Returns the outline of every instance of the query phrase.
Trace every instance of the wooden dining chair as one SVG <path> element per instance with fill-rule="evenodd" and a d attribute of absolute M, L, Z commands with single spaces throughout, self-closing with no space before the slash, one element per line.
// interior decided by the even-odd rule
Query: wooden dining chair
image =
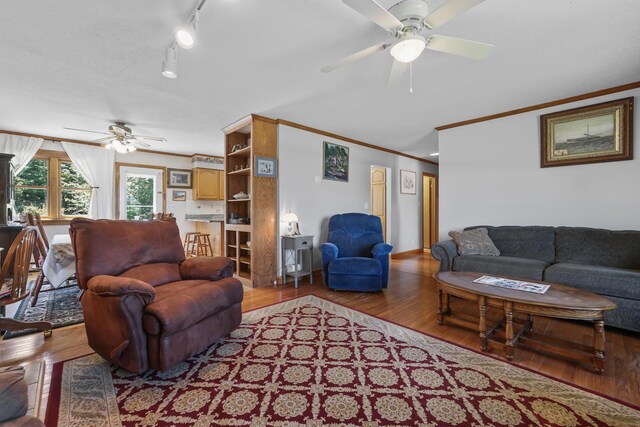
<path fill-rule="evenodd" d="M 42 287 L 46 280 L 43 271 L 43 265 L 49 249 L 49 244 L 40 215 L 38 214 L 27 213 L 26 218 L 29 226 L 36 228 L 37 236 L 36 243 L 33 250 L 33 256 L 35 264 L 35 269 L 38 273 L 32 292 L 31 304 L 32 308 L 36 305 L 38 297 L 41 291 Z"/>
<path fill-rule="evenodd" d="M 38 232 L 37 227 L 29 226 L 23 229 L 18 235 L 12 244 L 10 248 L 0 271 L 0 295 L 8 294 L 0 300 L 0 331 L 14 331 L 26 329 L 35 329 L 44 331 L 45 338 L 51 335 L 51 331 L 53 326 L 51 322 L 26 322 L 3 317 L 6 315 L 6 306 L 23 300 L 29 297 L 30 293 L 27 287 L 31 258 L 38 239 Z"/>

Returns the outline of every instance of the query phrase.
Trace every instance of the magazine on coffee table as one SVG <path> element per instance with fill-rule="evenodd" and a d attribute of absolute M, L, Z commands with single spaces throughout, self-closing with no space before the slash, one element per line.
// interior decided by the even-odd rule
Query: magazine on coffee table
<path fill-rule="evenodd" d="M 550 286 L 548 285 L 523 281 L 490 276 L 483 276 L 473 281 L 479 283 L 494 286 L 510 289 L 518 290 L 540 294 L 544 294 L 548 290 Z"/>

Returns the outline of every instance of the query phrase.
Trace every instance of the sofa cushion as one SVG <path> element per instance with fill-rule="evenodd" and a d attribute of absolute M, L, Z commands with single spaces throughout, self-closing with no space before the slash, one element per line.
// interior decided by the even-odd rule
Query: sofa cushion
<path fill-rule="evenodd" d="M 480 228 L 486 228 L 490 238 L 503 256 L 532 259 L 543 261 L 549 263 L 553 263 L 555 259 L 555 231 L 554 227 L 546 226 L 475 226 L 473 227 L 467 227 L 465 230 Z"/>
<path fill-rule="evenodd" d="M 456 245 L 459 255 L 476 255 L 499 256 L 500 252 L 496 247 L 489 236 L 486 228 L 477 228 L 470 230 L 466 230 L 462 232 L 453 231 L 449 232 L 449 236 L 453 239 Z"/>
<path fill-rule="evenodd" d="M 556 283 L 570 286 L 599 294 L 637 300 L 640 300 L 640 271 L 607 267 L 582 265 L 578 264 L 562 263 L 558 263 L 553 265 L 546 269 L 544 276 L 544 280 L 552 283 Z"/>
<path fill-rule="evenodd" d="M 146 264 L 132 268 L 119 275 L 120 277 L 133 278 L 145 282 L 154 287 L 160 285 L 172 282 L 180 281 L 182 279 L 180 273 L 179 266 L 178 264 L 164 263 L 155 263 L 151 264 Z"/>
<path fill-rule="evenodd" d="M 494 275 L 499 276 L 505 276 L 533 280 L 542 280 L 544 270 L 549 264 L 543 261 L 530 259 L 502 256 L 463 255 L 454 258 L 453 263 L 453 271 L 461 271 L 474 272 Z"/>
<path fill-rule="evenodd" d="M 155 288 L 156 296 L 155 301 L 145 307 L 145 313 L 143 317 L 143 327 L 148 334 L 165 336 L 185 329 L 235 304 L 242 302 L 243 290 L 241 283 L 232 277 L 213 282 L 204 280 L 188 280 L 169 283 Z"/>
<path fill-rule="evenodd" d="M 557 227 L 556 232 L 556 263 L 564 263 L 579 264 L 640 270 L 640 231 L 617 231 L 580 227 Z"/>
<path fill-rule="evenodd" d="M 360 257 L 350 257 L 346 258 L 339 258 L 330 262 L 328 269 L 330 275 L 354 275 L 369 276 L 382 275 L 382 268 L 381 264 L 377 259 Z"/>

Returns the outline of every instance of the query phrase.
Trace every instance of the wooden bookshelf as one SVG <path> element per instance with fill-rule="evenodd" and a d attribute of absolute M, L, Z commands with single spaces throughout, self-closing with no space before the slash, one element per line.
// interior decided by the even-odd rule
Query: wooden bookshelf
<path fill-rule="evenodd" d="M 256 156 L 277 159 L 277 123 L 273 120 L 255 115 L 250 115 L 224 128 L 225 140 L 225 192 L 226 222 L 225 227 L 226 255 L 234 260 L 235 275 L 250 280 L 253 287 L 271 286 L 277 275 L 277 178 L 257 177 L 253 175 L 253 164 Z M 249 219 L 249 224 L 230 222 L 232 214 Z M 240 192 L 251 194 L 250 198 L 237 200 L 232 196 Z"/>

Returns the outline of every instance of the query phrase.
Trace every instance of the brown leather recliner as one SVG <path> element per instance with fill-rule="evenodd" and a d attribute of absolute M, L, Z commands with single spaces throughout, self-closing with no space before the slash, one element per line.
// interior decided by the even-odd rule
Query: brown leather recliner
<path fill-rule="evenodd" d="M 75 252 L 78 283 L 84 291 L 81 300 L 89 345 L 100 355 L 114 364 L 129 371 L 141 373 L 150 368 L 163 371 L 203 350 L 238 327 L 242 317 L 241 306 L 243 291 L 241 283 L 232 276 L 232 260 L 224 257 L 194 257 L 186 260 L 175 218 L 167 220 L 133 221 L 95 220 L 76 218 L 71 221 L 70 231 Z"/>

